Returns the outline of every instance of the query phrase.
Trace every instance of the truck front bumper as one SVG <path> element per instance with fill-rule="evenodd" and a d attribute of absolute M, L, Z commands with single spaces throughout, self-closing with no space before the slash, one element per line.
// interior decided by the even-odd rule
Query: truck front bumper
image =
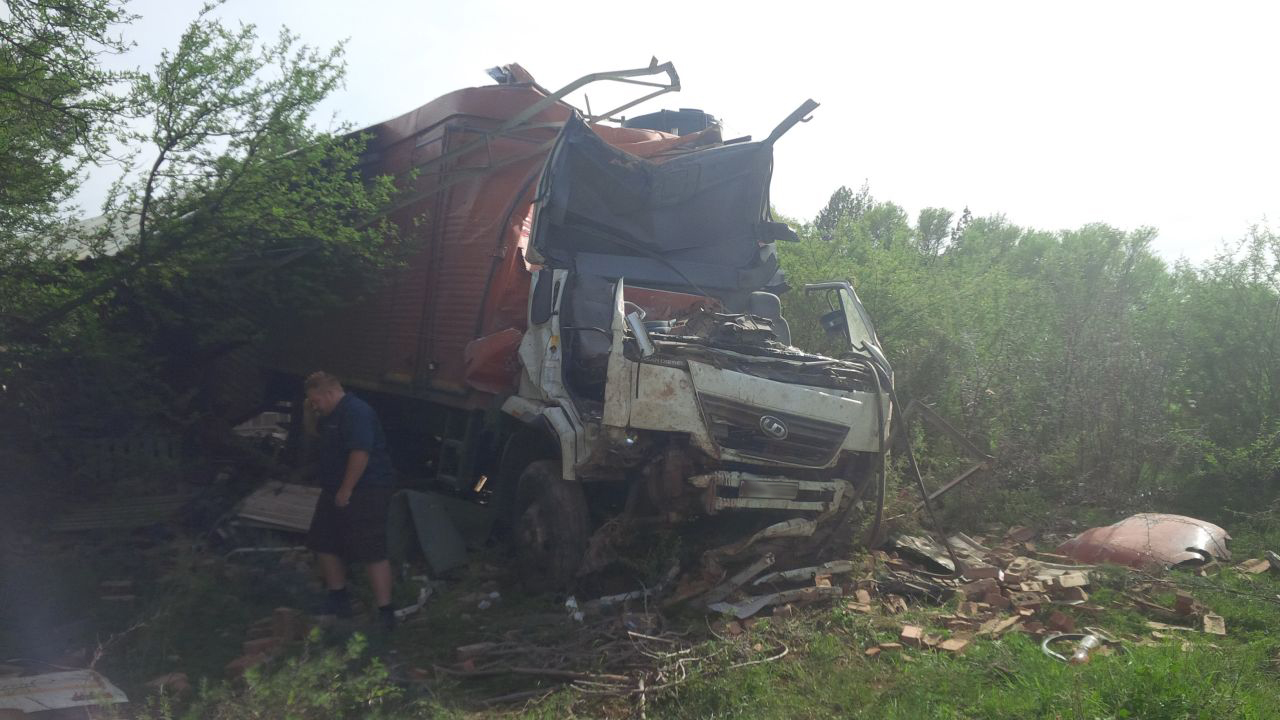
<path fill-rule="evenodd" d="M 715 471 L 688 477 L 688 483 L 704 490 L 704 505 L 708 514 L 714 514 L 721 510 L 730 509 L 784 510 L 822 513 L 837 509 L 845 493 L 851 489 L 845 480 L 813 481 L 735 471 Z"/>

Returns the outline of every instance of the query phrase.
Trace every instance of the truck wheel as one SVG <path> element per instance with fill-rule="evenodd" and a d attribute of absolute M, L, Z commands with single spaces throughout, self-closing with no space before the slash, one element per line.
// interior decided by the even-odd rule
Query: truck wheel
<path fill-rule="evenodd" d="M 557 449 L 549 446 L 545 435 L 525 428 L 512 432 L 505 443 L 494 475 L 490 477 L 493 494 L 493 506 L 496 513 L 495 534 L 501 539 L 508 541 L 512 540 L 515 526 L 524 508 L 520 503 L 519 492 L 521 474 L 534 462 L 555 457 Z"/>
<path fill-rule="evenodd" d="M 585 552 L 589 535 L 589 515 L 581 485 L 562 479 L 560 462 L 553 460 L 540 460 L 529 464 L 520 477 L 518 488 L 518 507 L 520 511 L 515 523 L 514 536 L 519 574 L 523 585 L 528 589 L 537 592 L 565 591 L 570 589 Z"/>

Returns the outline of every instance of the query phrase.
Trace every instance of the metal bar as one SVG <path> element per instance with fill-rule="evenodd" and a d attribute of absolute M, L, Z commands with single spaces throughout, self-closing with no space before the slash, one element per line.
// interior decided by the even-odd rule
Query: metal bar
<path fill-rule="evenodd" d="M 806 117 L 820 105 L 810 98 L 803 103 L 776 127 L 762 144 L 768 145 L 772 145 L 784 134 L 792 128 L 796 123 L 809 121 Z"/>
<path fill-rule="evenodd" d="M 764 483 L 773 482 L 784 483 L 797 486 L 801 491 L 837 491 L 844 481 L 818 481 L 802 480 L 779 476 L 768 476 L 736 471 L 715 471 L 688 477 L 688 482 L 696 487 L 704 488 L 711 484 L 721 487 L 739 487 L 743 481 L 747 481 Z"/>
<path fill-rule="evenodd" d="M 789 590 L 752 597 L 738 604 L 720 603 L 715 603 L 709 606 L 712 611 L 732 613 L 737 619 L 745 619 L 755 614 L 764 607 L 793 601 L 837 597 L 841 597 L 843 590 L 838 586 L 830 587 L 812 587 Z"/>
<path fill-rule="evenodd" d="M 774 553 L 767 553 L 758 560 L 737 573 L 724 582 L 707 592 L 703 600 L 706 605 L 718 602 L 726 598 L 735 590 L 772 565 L 775 561 Z"/>
<path fill-rule="evenodd" d="M 938 489 L 928 495 L 928 500 L 931 502 L 937 499 L 965 481 L 971 476 L 976 473 L 987 468 L 987 462 L 983 461 L 978 463 L 966 470 L 956 477 Z"/>
<path fill-rule="evenodd" d="M 757 585 L 780 580 L 785 581 L 810 580 L 821 574 L 843 574 L 852 572 L 854 568 L 853 562 L 848 560 L 837 560 L 814 566 L 805 567 L 782 571 L 773 572 L 756 579 L 752 584 Z"/>
<path fill-rule="evenodd" d="M 553 106 L 571 93 L 585 86 L 601 80 L 616 80 L 633 77 L 642 77 L 666 74 L 671 82 L 662 89 L 611 111 L 616 112 L 658 95 L 679 90 L 680 85 L 678 76 L 672 63 L 657 64 L 655 57 L 648 67 L 635 69 L 595 73 L 584 76 L 530 106 L 487 134 L 492 135 L 504 134 L 522 125 L 547 108 Z M 442 163 L 475 149 L 484 139 L 479 139 L 414 167 L 420 170 Z"/>
<path fill-rule="evenodd" d="M 713 502 L 714 510 L 739 508 L 744 509 L 775 509 L 822 512 L 828 509 L 831 503 L 827 501 L 798 501 L 755 498 L 717 498 Z"/>
<path fill-rule="evenodd" d="M 956 428 L 939 414 L 932 407 L 917 401 L 913 401 L 909 404 L 908 413 L 913 407 L 922 415 L 923 419 L 944 432 L 959 444 L 976 459 L 987 461 L 994 459 L 978 448 L 970 441 Z"/>

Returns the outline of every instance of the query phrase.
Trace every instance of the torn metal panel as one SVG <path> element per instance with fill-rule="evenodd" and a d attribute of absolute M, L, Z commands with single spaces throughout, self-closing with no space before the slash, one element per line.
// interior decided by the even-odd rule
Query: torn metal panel
<path fill-rule="evenodd" d="M 743 540 L 707 551 L 704 555 L 714 557 L 731 557 L 741 553 L 759 541 L 781 538 L 792 538 L 809 537 L 813 535 L 817 528 L 817 520 L 802 518 L 793 518 L 764 528 Z"/>
<path fill-rule="evenodd" d="M 414 537 L 433 574 L 437 576 L 466 564 L 467 559 L 465 543 L 441 500 L 441 496 L 431 493 L 404 490 L 394 493 L 391 499 L 388 522 L 389 545 L 394 554 L 400 554 Z"/>
<path fill-rule="evenodd" d="M 757 585 L 775 582 L 794 582 L 814 580 L 818 575 L 831 575 L 851 573 L 854 569 L 853 561 L 843 560 L 837 560 L 818 565 L 773 572 L 757 578 L 752 584 Z"/>
<path fill-rule="evenodd" d="M 253 525 L 290 532 L 303 533 L 308 532 L 321 491 L 318 487 L 273 481 L 265 484 L 243 500 L 237 515 L 241 520 Z"/>
<path fill-rule="evenodd" d="M 897 536 L 889 540 L 888 545 L 915 560 L 921 561 L 947 572 L 954 572 L 956 568 L 945 548 L 940 547 L 927 537 L 917 536 Z"/>
<path fill-rule="evenodd" d="M 775 605 L 802 600 L 811 600 L 840 597 L 844 591 L 838 586 L 822 587 L 817 586 L 788 590 L 751 597 L 739 603 L 732 603 L 720 602 L 707 606 L 712 611 L 731 614 L 738 619 L 745 619 L 754 615 L 764 608 Z"/>
<path fill-rule="evenodd" d="M 704 597 L 704 601 L 708 604 L 714 604 L 726 598 L 735 590 L 745 584 L 758 574 L 774 564 L 775 556 L 771 553 L 767 553 L 758 560 L 732 576 L 727 580 L 707 593 Z"/>
<path fill-rule="evenodd" d="M 1230 536 L 1225 530 L 1211 523 L 1185 516 L 1143 512 L 1109 526 L 1089 529 L 1059 546 L 1056 552 L 1083 562 L 1098 563 L 1110 563 L 1140 568 L 1155 566 L 1171 566 L 1185 563 L 1200 564 L 1216 559 L 1229 560 L 1231 556 L 1225 545 Z"/>
<path fill-rule="evenodd" d="M 0 710 L 16 710 L 26 713 L 30 713 L 67 708 L 104 705 L 128 702 L 126 694 L 100 674 L 91 670 L 78 670 L 0 679 Z"/>

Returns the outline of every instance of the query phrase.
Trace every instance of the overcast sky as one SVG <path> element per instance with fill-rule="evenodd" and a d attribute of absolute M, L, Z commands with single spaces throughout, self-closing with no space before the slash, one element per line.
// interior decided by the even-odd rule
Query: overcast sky
<path fill-rule="evenodd" d="M 867 181 L 876 197 L 897 202 L 913 215 L 922 207 L 971 208 L 976 215 L 1002 213 L 1017 224 L 1052 230 L 1098 221 L 1129 229 L 1148 224 L 1160 230 L 1156 246 L 1165 257 L 1202 259 L 1280 211 L 1280 100 L 1275 39 L 1280 28 L 1280 4 L 1144 2 L 831 2 L 707 3 L 408 0 L 229 0 L 218 15 L 258 25 L 267 36 L 286 24 L 310 44 L 328 46 L 347 38 L 347 86 L 326 103 L 324 112 L 361 126 L 401 114 L 453 89 L 489 83 L 484 68 L 516 61 L 552 90 L 590 72 L 644 66 L 651 56 L 675 62 L 684 90 L 638 110 L 698 106 L 724 119 L 727 135 L 763 135 L 808 97 L 822 103 L 810 123 L 798 126 L 778 144 L 772 199 L 782 213 L 808 219 L 840 184 L 856 187 Z M 139 44 L 128 64 L 150 67 L 162 47 L 171 47 L 200 5 L 195 0 L 134 0 L 129 7 L 143 17 L 125 33 Z M 98 202 L 108 180 L 100 172 L 82 197 L 88 207 Z M 606 91 L 587 90 L 597 111 L 608 99 Z"/>

